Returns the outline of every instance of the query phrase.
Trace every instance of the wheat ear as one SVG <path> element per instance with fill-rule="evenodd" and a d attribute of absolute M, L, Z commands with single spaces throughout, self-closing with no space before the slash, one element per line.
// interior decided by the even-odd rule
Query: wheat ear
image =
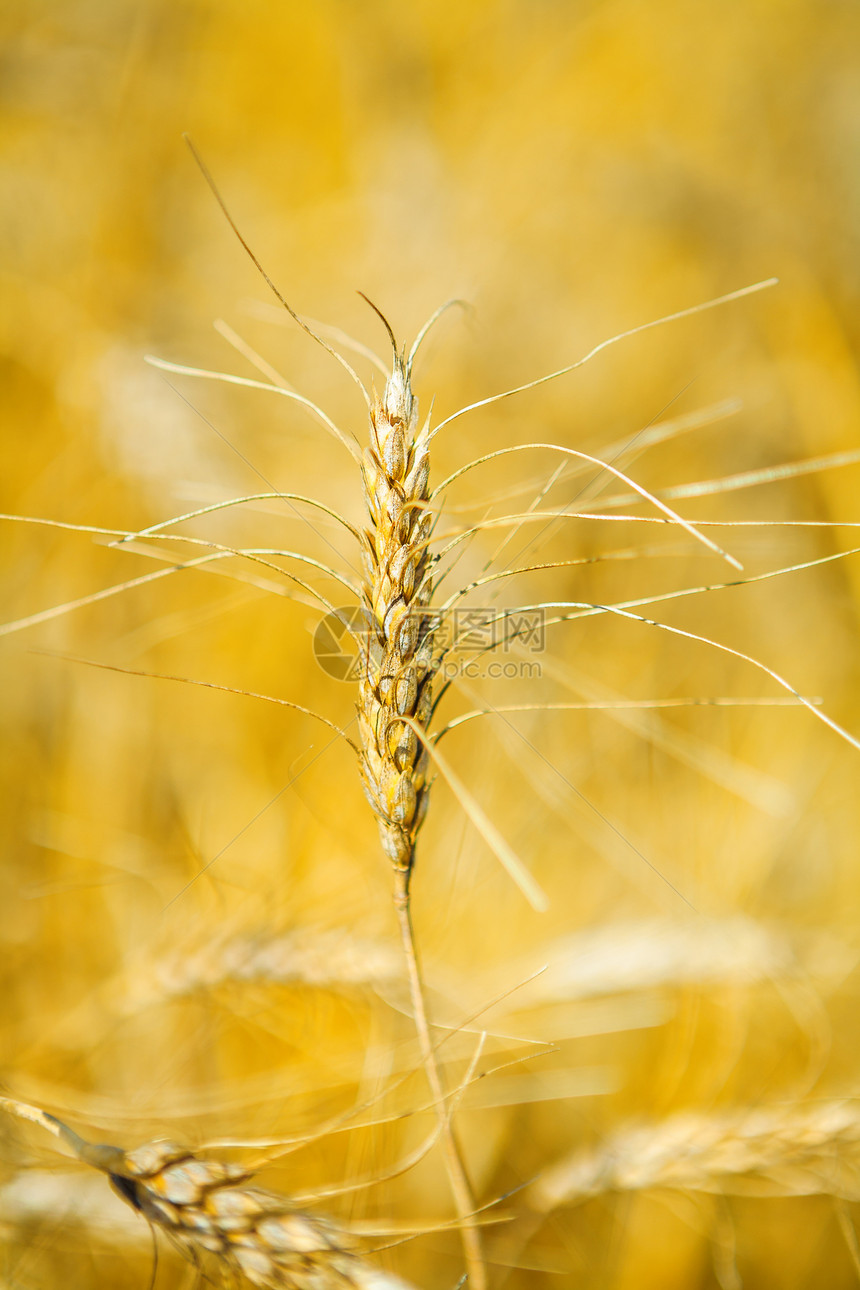
<path fill-rule="evenodd" d="M 428 426 L 416 434 L 418 411 L 405 358 L 395 351 L 393 370 L 381 400 L 375 397 L 370 409 L 370 443 L 362 463 L 364 494 L 371 525 L 364 533 L 362 594 L 366 619 L 358 707 L 363 785 L 378 822 L 381 842 L 407 894 L 414 856 L 415 840 L 427 805 L 427 755 L 410 722 L 426 728 L 432 704 L 432 631 L 428 608 L 431 591 L 427 542 L 432 521 L 427 506 L 429 470 Z"/>
<path fill-rule="evenodd" d="M 549 1167 L 527 1193 L 534 1211 L 544 1213 L 610 1191 L 630 1191 L 659 1188 L 758 1196 L 831 1195 L 853 1203 L 860 1199 L 857 1171 L 860 1154 L 860 1121 L 856 1104 L 846 1099 L 770 1106 L 735 1108 L 710 1115 L 679 1113 L 663 1121 L 620 1126 L 602 1146 L 576 1151 Z"/>
<path fill-rule="evenodd" d="M 396 909 L 409 976 L 411 1000 L 423 1061 L 439 1119 L 447 1169 L 458 1216 L 472 1290 L 487 1290 L 479 1233 L 469 1220 L 474 1208 L 471 1190 L 445 1105 L 445 1093 L 430 1034 L 411 921 L 409 890 L 416 836 L 426 810 L 428 754 L 422 735 L 432 713 L 433 631 L 428 609 L 431 592 L 427 543 L 432 525 L 428 504 L 430 421 L 417 434 L 418 406 L 411 389 L 411 368 L 419 346 L 439 316 L 456 301 L 444 303 L 421 329 L 409 354 L 399 351 L 390 324 L 371 301 L 367 301 L 382 320 L 392 345 L 393 361 L 381 401 L 373 389 L 372 398 L 351 365 L 295 311 L 276 286 L 240 232 L 208 170 L 190 139 L 185 137 L 195 161 L 240 244 L 289 316 L 339 363 L 360 389 L 370 413 L 370 444 L 362 459 L 364 495 L 372 526 L 364 532 L 362 550 L 364 577 L 361 588 L 366 617 L 358 706 L 361 780 L 378 822 L 383 848 L 394 865 Z"/>
<path fill-rule="evenodd" d="M 432 521 L 429 509 L 429 420 L 418 430 L 418 404 L 411 388 L 411 366 L 421 335 L 409 355 L 399 350 L 387 321 L 383 318 L 392 343 L 393 364 L 381 398 L 374 393 L 370 407 L 370 442 L 362 461 L 364 494 L 371 526 L 364 532 L 362 596 L 365 618 L 358 705 L 361 778 L 377 821 L 382 847 L 394 867 L 395 903 L 408 970 L 411 1000 L 425 1069 L 440 1120 L 448 1174 L 458 1214 L 471 1287 L 484 1290 L 486 1279 L 478 1231 L 468 1220 L 475 1207 L 462 1158 L 445 1106 L 445 1092 L 431 1039 L 411 920 L 410 887 L 417 834 L 426 811 L 429 790 L 427 745 L 420 735 L 427 727 L 432 711 L 434 667 L 434 620 L 429 608 L 432 590 L 428 544 Z"/>
<path fill-rule="evenodd" d="M 224 1273 L 238 1274 L 266 1290 L 413 1290 L 409 1283 L 370 1264 L 358 1253 L 354 1236 L 331 1220 L 292 1207 L 286 1197 L 247 1185 L 252 1173 L 240 1164 L 202 1159 L 188 1149 L 168 1141 L 150 1142 L 128 1152 L 114 1145 L 89 1143 L 55 1117 L 31 1105 L 0 1097 L 0 1107 L 19 1117 L 39 1124 L 67 1143 L 81 1162 L 106 1174 L 115 1192 L 143 1216 L 154 1228 L 162 1231 L 197 1265 L 205 1255 L 214 1256 Z"/>

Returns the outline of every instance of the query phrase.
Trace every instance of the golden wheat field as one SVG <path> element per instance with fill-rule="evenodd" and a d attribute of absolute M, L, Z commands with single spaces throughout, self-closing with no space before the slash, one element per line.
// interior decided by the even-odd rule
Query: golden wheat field
<path fill-rule="evenodd" d="M 0 1285 L 5 1290 L 167 1290 L 202 1286 L 394 1290 L 841 1290 L 860 1281 L 860 11 L 846 0 L 650 0 L 364 0 L 7 0 L 2 27 L 2 674 L 0 952 Z"/>

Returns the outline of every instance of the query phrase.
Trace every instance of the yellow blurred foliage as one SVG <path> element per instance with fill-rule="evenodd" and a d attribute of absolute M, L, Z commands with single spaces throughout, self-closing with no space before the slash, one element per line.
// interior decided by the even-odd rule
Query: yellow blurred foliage
<path fill-rule="evenodd" d="M 287 708 L 151 673 L 293 700 L 346 727 L 355 696 L 314 662 L 318 609 L 274 570 L 232 560 L 166 574 L 199 549 L 148 537 L 123 550 L 103 530 L 127 534 L 229 497 L 283 490 L 321 499 L 356 525 L 363 519 L 359 474 L 339 445 L 302 408 L 264 392 L 155 370 L 144 356 L 266 380 L 210 323 L 221 318 L 303 395 L 364 443 L 365 408 L 337 364 L 288 321 L 237 242 L 181 139 L 194 139 L 244 237 L 294 307 L 385 353 L 386 337 L 357 289 L 384 310 L 402 344 L 446 298 L 469 302 L 438 322 L 416 362 L 416 390 L 435 418 L 571 363 L 609 336 L 775 275 L 775 289 L 619 342 L 575 374 L 454 421 L 434 442 L 436 483 L 475 456 L 526 442 L 555 443 L 609 459 L 692 521 L 761 525 L 702 528 L 745 566 L 740 575 L 676 527 L 595 519 L 517 529 L 496 566 L 556 565 L 485 587 L 489 604 L 641 602 L 689 588 L 739 584 L 634 609 L 677 633 L 607 613 L 549 628 L 539 675 L 477 680 L 446 696 L 437 725 L 473 708 L 536 704 L 535 710 L 480 718 L 445 736 L 447 758 L 551 898 L 548 914 L 530 911 L 441 779 L 435 785 L 413 885 L 419 950 L 453 1085 L 486 1025 L 485 1078 L 465 1092 L 456 1119 L 479 1202 L 505 1221 L 486 1229 L 491 1287 L 573 1286 L 599 1290 L 785 1290 L 856 1285 L 860 1151 L 844 1122 L 797 1165 L 790 1116 L 857 1094 L 859 749 L 798 704 L 761 667 L 678 632 L 714 640 L 760 662 L 860 739 L 860 380 L 860 11 L 846 0 L 733 0 L 717 7 L 672 0 L 250 1 L 204 0 L 9 0 L 1 18 L 3 513 L 46 522 L 2 521 L 3 623 L 0 1091 L 40 1104 L 94 1138 L 130 1147 L 161 1134 L 195 1145 L 310 1135 L 309 1146 L 263 1173 L 266 1186 L 306 1196 L 367 1176 L 377 1185 L 319 1202 L 344 1219 L 418 1229 L 449 1222 L 452 1204 L 438 1151 L 399 1178 L 383 1180 L 432 1128 L 390 902 L 390 877 L 349 749 L 321 725 Z M 0 1125 L 0 1280 L 14 1289 L 147 1286 L 153 1254 L 146 1228 L 33 1127 Z M 637 1126 L 699 1125 L 777 1106 L 793 1169 L 703 1159 L 709 1187 L 654 1172 L 545 1198 L 562 1164 L 609 1150 Z M 655 510 L 604 473 L 551 478 L 559 459 L 539 451 L 500 458 L 452 485 L 438 532 L 534 506 L 653 518 Z M 270 501 L 212 514 L 170 530 L 233 546 L 295 550 L 350 572 L 357 557 L 337 524 Z M 457 1285 L 463 1255 L 448 1227 L 391 1248 L 381 1259 L 424 1290 Z M 482 577 L 506 533 L 492 529 L 464 550 L 444 594 Z M 156 1274 L 158 1290 L 197 1282 L 166 1244 Z M 677 432 L 637 454 L 620 447 L 654 424 L 678 420 Z M 315 1134 L 336 1114 L 365 1127 Z M 307 577 L 340 604 L 338 583 Z"/>

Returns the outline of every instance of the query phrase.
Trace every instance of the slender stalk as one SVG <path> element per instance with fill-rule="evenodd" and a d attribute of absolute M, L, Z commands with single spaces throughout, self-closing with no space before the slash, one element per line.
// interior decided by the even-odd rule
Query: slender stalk
<path fill-rule="evenodd" d="M 474 1200 L 461 1153 L 446 1107 L 446 1093 L 430 1034 L 428 1017 L 412 922 L 409 886 L 410 871 L 396 869 L 394 900 L 408 973 L 411 1003 L 425 1072 L 438 1115 L 447 1171 L 458 1216 L 470 1287 L 474 1290 L 486 1290 L 487 1280 L 479 1229 L 469 1220 L 474 1211 Z"/>
<path fill-rule="evenodd" d="M 393 346 L 392 370 L 381 397 L 374 395 L 370 408 L 369 444 L 361 465 L 369 525 L 363 536 L 364 579 L 361 587 L 366 630 L 362 646 L 357 709 L 360 747 L 359 763 L 364 790 L 376 816 L 382 848 L 394 867 L 396 908 L 408 971 L 414 1016 L 424 1067 L 437 1111 L 449 1180 L 460 1226 L 470 1284 L 474 1290 L 486 1290 L 487 1283 L 478 1233 L 473 1223 L 474 1205 L 461 1154 L 451 1127 L 441 1075 L 433 1050 L 411 921 L 409 890 L 417 836 L 428 805 L 430 753 L 425 733 L 433 711 L 434 627 L 428 541 L 433 521 L 429 509 L 429 425 L 419 429 L 417 403 L 411 388 L 411 357 L 399 351 L 389 324 L 383 319 Z"/>

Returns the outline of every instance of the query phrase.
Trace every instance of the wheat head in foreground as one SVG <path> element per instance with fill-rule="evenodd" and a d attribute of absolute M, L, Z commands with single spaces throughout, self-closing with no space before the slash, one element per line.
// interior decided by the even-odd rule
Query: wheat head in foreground
<path fill-rule="evenodd" d="M 394 896 L 408 969 L 413 1012 L 427 1078 L 437 1106 L 448 1175 L 460 1223 L 470 1281 L 475 1290 L 485 1290 L 486 1278 L 478 1232 L 469 1222 L 474 1203 L 463 1160 L 444 1105 L 445 1091 L 432 1043 L 412 927 L 409 890 L 417 834 L 427 809 L 429 745 L 425 733 L 432 711 L 435 666 L 433 620 L 427 611 L 431 596 L 429 537 L 433 520 L 428 508 L 430 418 L 418 432 L 418 405 L 411 388 L 411 366 L 421 341 L 440 310 L 419 334 L 408 356 L 399 350 L 391 328 L 381 313 L 392 344 L 392 368 L 381 399 L 374 393 L 369 403 L 370 443 L 362 459 L 364 494 L 371 527 L 365 531 L 362 551 L 364 578 L 361 588 L 367 630 L 364 635 L 357 706 L 360 735 L 360 771 L 363 786 L 377 820 L 383 850 L 394 866 Z"/>
<path fill-rule="evenodd" d="M 431 619 L 425 614 L 431 595 L 427 541 L 433 521 L 427 507 L 429 471 L 429 423 L 416 434 L 418 408 L 410 384 L 412 353 L 408 359 L 394 347 L 393 367 L 381 399 L 375 396 L 370 409 L 370 443 L 362 462 L 364 493 L 372 527 L 364 532 L 362 594 L 368 625 L 364 643 L 358 706 L 361 747 L 360 766 L 363 785 L 378 822 L 382 847 L 398 873 L 398 891 L 405 899 L 412 867 L 416 835 L 426 810 L 428 753 L 417 731 L 425 729 L 431 713 L 433 671 Z"/>
<path fill-rule="evenodd" d="M 447 605 L 432 606 L 434 556 L 428 551 L 433 523 L 448 484 L 489 457 L 468 463 L 430 494 L 430 440 L 444 426 L 476 408 L 492 404 L 573 371 L 610 344 L 648 328 L 745 296 L 772 284 L 772 279 L 622 333 L 594 347 L 584 358 L 546 376 L 463 407 L 430 430 L 430 418 L 419 428 L 418 404 L 411 387 L 412 365 L 423 339 L 447 305 L 443 305 L 423 326 L 409 352 L 399 347 L 386 317 L 368 300 L 387 330 L 393 357 L 381 397 L 366 387 L 347 361 L 295 311 L 275 285 L 239 231 L 204 164 L 192 148 L 202 172 L 239 241 L 291 319 L 336 359 L 359 387 L 369 410 L 369 445 L 361 457 L 363 493 L 370 524 L 360 536 L 363 572 L 358 588 L 364 614 L 358 627 L 344 619 L 358 639 L 358 754 L 361 782 L 377 821 L 382 848 L 393 867 L 395 907 L 408 974 L 411 1005 L 423 1065 L 437 1113 L 441 1144 L 461 1237 L 471 1290 L 486 1290 L 488 1282 L 471 1183 L 446 1100 L 444 1081 L 434 1046 L 413 931 L 410 892 L 417 836 L 428 806 L 430 760 L 448 782 L 473 824 L 536 910 L 546 909 L 549 899 L 440 754 L 429 729 L 434 709 L 434 681 L 445 653 L 436 646 Z M 509 451 L 547 449 L 603 468 L 637 490 L 662 512 L 737 567 L 738 562 L 611 465 L 572 449 L 532 443 Z M 359 452 L 316 406 L 301 398 L 357 458 Z M 233 378 L 154 360 L 163 369 L 219 379 Z M 278 386 L 270 386 L 291 397 L 301 397 Z"/>
<path fill-rule="evenodd" d="M 393 867 L 395 904 L 409 979 L 412 1012 L 424 1067 L 439 1123 L 439 1134 L 463 1248 L 470 1290 L 486 1290 L 488 1282 L 473 1195 L 431 1033 L 411 921 L 410 890 L 417 838 L 427 807 L 429 762 L 447 779 L 472 822 L 536 909 L 547 908 L 547 898 L 441 757 L 431 733 L 440 618 L 458 598 L 435 608 L 431 605 L 434 561 L 427 545 L 448 484 L 484 461 L 515 451 L 548 451 L 607 471 L 655 505 L 666 521 L 674 522 L 738 569 L 738 562 L 614 466 L 572 448 L 550 444 L 516 445 L 467 464 L 429 493 L 431 437 L 458 417 L 572 372 L 606 346 L 648 328 L 745 296 L 770 284 L 770 280 L 627 331 L 594 347 L 583 359 L 540 378 L 463 407 L 430 429 L 429 419 L 419 428 L 418 405 L 411 388 L 412 366 L 420 344 L 442 310 L 432 316 L 409 351 L 399 349 L 391 328 L 380 313 L 392 346 L 392 362 L 381 397 L 366 387 L 344 358 L 286 302 L 240 234 L 204 166 L 199 164 L 237 237 L 291 318 L 343 366 L 363 393 L 369 412 L 369 445 L 360 460 L 369 527 L 360 536 L 364 572 L 359 585 L 334 574 L 362 599 L 363 620 L 358 630 L 358 761 L 363 788 L 376 818 L 383 851 Z M 349 1232 L 291 1206 L 287 1199 L 249 1186 L 250 1172 L 242 1166 L 205 1160 L 172 1143 L 152 1143 L 133 1151 L 87 1143 L 59 1121 L 42 1113 L 39 1121 L 72 1147 L 79 1159 L 107 1174 L 120 1196 L 197 1261 L 205 1254 L 220 1261 L 220 1269 L 264 1287 L 318 1290 L 403 1290 L 405 1283 L 373 1268 L 355 1249 Z M 625 607 L 554 601 L 547 608 L 563 611 L 555 620 L 605 610 L 636 619 Z M 281 384 L 263 385 L 307 405 L 358 459 L 361 453 L 315 405 Z M 242 553 L 278 570 L 257 551 L 242 552 L 204 542 L 209 549 L 199 562 Z M 254 385 L 262 383 L 155 362 L 164 369 Z M 122 541 L 164 530 L 164 524 L 120 537 Z M 13 625 L 15 629 L 42 619 L 34 616 Z M 301 579 L 288 575 L 306 591 L 313 592 Z M 316 598 L 332 613 L 331 604 L 317 593 Z M 282 499 L 310 500 L 286 493 Z"/>
<path fill-rule="evenodd" d="M 357 1252 L 355 1237 L 331 1220 L 291 1207 L 287 1197 L 247 1185 L 252 1173 L 241 1164 L 201 1159 L 188 1149 L 168 1141 L 153 1141 L 130 1151 L 108 1144 L 90 1144 L 57 1118 L 35 1107 L 0 1097 L 0 1105 L 18 1117 L 36 1122 L 67 1143 L 80 1161 L 106 1174 L 115 1192 L 199 1266 L 203 1257 L 212 1256 L 221 1274 L 242 1275 L 254 1285 L 271 1290 L 413 1290 L 408 1283 L 371 1265 Z"/>

